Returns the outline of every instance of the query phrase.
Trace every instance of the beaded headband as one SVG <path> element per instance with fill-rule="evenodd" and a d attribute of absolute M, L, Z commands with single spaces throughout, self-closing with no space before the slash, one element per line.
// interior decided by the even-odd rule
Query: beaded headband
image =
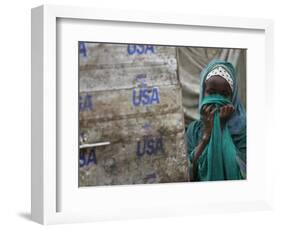
<path fill-rule="evenodd" d="M 205 81 L 209 80 L 212 76 L 216 76 L 217 75 L 225 79 L 228 83 L 229 84 L 232 91 L 233 93 L 233 80 L 227 70 L 222 66 L 218 66 L 216 67 L 210 72 L 208 74 Z"/>

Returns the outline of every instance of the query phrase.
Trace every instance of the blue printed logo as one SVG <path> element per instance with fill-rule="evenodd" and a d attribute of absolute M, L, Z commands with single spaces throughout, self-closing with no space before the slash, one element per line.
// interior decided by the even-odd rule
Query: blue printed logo
<path fill-rule="evenodd" d="M 164 152 L 164 146 L 163 139 L 162 137 L 154 138 L 144 137 L 142 141 L 138 141 L 137 144 L 136 154 L 140 157 L 146 154 L 150 155 L 155 154 L 155 155 L 160 152 L 160 153 Z"/>
<path fill-rule="evenodd" d="M 133 105 L 136 106 L 148 105 L 159 104 L 160 102 L 159 94 L 159 90 L 157 87 L 153 87 L 152 89 L 145 88 L 147 87 L 141 87 L 143 88 L 133 90 L 133 98 L 132 96 Z"/>
<path fill-rule="evenodd" d="M 92 164 L 97 164 L 97 160 L 96 155 L 95 148 L 92 148 L 89 154 L 87 154 L 84 152 L 80 152 L 79 157 L 79 163 L 80 167 L 88 166 L 89 164 L 94 163 Z"/>
<path fill-rule="evenodd" d="M 93 109 L 92 96 L 91 94 L 87 94 L 83 96 L 79 96 L 79 111 L 81 112 L 89 110 L 92 111 Z"/>
<path fill-rule="evenodd" d="M 80 54 L 82 54 L 85 58 L 87 56 L 87 52 L 85 42 L 79 42 L 79 50 Z"/>
<path fill-rule="evenodd" d="M 129 44 L 127 47 L 127 51 L 129 55 L 135 55 L 133 54 L 139 55 L 144 54 L 153 53 L 155 52 L 154 47 L 153 45 L 141 45 Z"/>

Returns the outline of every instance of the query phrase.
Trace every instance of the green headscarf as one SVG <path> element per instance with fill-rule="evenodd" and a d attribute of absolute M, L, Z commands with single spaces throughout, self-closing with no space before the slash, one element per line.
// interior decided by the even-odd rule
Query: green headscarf
<path fill-rule="evenodd" d="M 222 180 L 232 180 L 246 178 L 246 117 L 244 109 L 237 95 L 237 83 L 235 77 L 234 67 L 229 63 L 222 61 L 213 61 L 201 72 L 201 81 L 199 105 L 199 112 L 201 113 L 203 106 L 207 104 L 214 104 L 218 108 L 221 106 L 228 104 L 232 104 L 235 108 L 235 112 L 227 122 L 224 128 L 221 129 L 220 124 L 219 111 L 216 111 L 214 115 L 214 123 L 210 139 L 208 144 L 197 161 L 198 168 L 197 169 L 197 180 L 203 181 Z M 208 73 L 214 69 L 218 65 L 223 65 L 227 70 L 232 69 L 229 71 L 234 83 L 234 88 L 231 101 L 220 95 L 211 95 L 204 98 L 204 82 Z M 203 129 L 203 124 L 202 120 L 197 120 L 190 124 L 186 133 L 188 153 L 190 161 L 193 162 L 193 158 L 197 147 L 202 137 Z"/>

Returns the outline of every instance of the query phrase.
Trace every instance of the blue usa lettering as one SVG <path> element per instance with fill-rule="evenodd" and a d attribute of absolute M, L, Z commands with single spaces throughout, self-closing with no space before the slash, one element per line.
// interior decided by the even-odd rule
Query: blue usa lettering
<path fill-rule="evenodd" d="M 92 96 L 91 94 L 87 94 L 83 96 L 79 96 L 79 111 L 81 112 L 89 110 L 89 111 L 93 110 Z"/>
<path fill-rule="evenodd" d="M 80 168 L 81 167 L 87 166 L 92 163 L 94 164 L 97 164 L 97 160 L 96 155 L 95 148 L 92 148 L 89 154 L 87 154 L 84 152 L 80 152 L 79 161 Z"/>
<path fill-rule="evenodd" d="M 139 93 L 137 89 L 134 89 L 133 91 L 133 95 L 132 99 L 134 107 L 135 106 L 139 106 L 148 105 L 159 104 L 160 102 L 159 93 L 159 89 L 156 87 L 151 88 L 153 89 L 149 89 L 145 87 L 143 87 L 139 89 Z"/>
<path fill-rule="evenodd" d="M 153 53 L 155 52 L 154 47 L 153 45 L 141 45 L 129 44 L 127 47 L 127 51 L 129 55 L 135 55 L 133 54 L 139 55 L 144 54 Z"/>
<path fill-rule="evenodd" d="M 145 154 L 151 155 L 164 152 L 164 146 L 163 139 L 162 137 L 156 138 L 154 138 L 144 137 L 142 141 L 138 141 L 137 144 L 137 146 L 136 153 L 138 157 L 142 157 Z"/>
<path fill-rule="evenodd" d="M 79 42 L 79 50 L 80 54 L 82 54 L 85 58 L 87 56 L 87 52 L 85 44 L 85 42 Z"/>

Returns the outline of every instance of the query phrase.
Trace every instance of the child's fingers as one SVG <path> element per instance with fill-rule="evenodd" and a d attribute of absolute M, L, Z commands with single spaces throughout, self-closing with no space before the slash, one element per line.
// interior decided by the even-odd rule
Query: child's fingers
<path fill-rule="evenodd" d="M 223 113 L 225 110 L 225 106 L 223 106 L 219 108 L 220 113 Z"/>
<path fill-rule="evenodd" d="M 215 107 L 214 106 L 209 115 L 210 120 L 213 120 L 214 116 L 215 111 L 216 113 L 217 108 Z"/>
<path fill-rule="evenodd" d="M 226 113 L 230 115 L 231 114 L 234 112 L 234 107 L 231 105 L 227 105 L 227 108 Z"/>
<path fill-rule="evenodd" d="M 222 118 L 226 118 L 230 116 L 235 110 L 234 106 L 232 105 L 224 105 L 226 106 L 222 106 L 220 109 L 220 117 Z"/>
<path fill-rule="evenodd" d="M 216 107 L 212 107 L 214 108 L 210 111 L 210 114 L 212 117 L 217 109 Z"/>
<path fill-rule="evenodd" d="M 208 117 L 210 113 L 213 106 L 211 105 L 207 105 L 205 109 L 205 113 Z"/>

